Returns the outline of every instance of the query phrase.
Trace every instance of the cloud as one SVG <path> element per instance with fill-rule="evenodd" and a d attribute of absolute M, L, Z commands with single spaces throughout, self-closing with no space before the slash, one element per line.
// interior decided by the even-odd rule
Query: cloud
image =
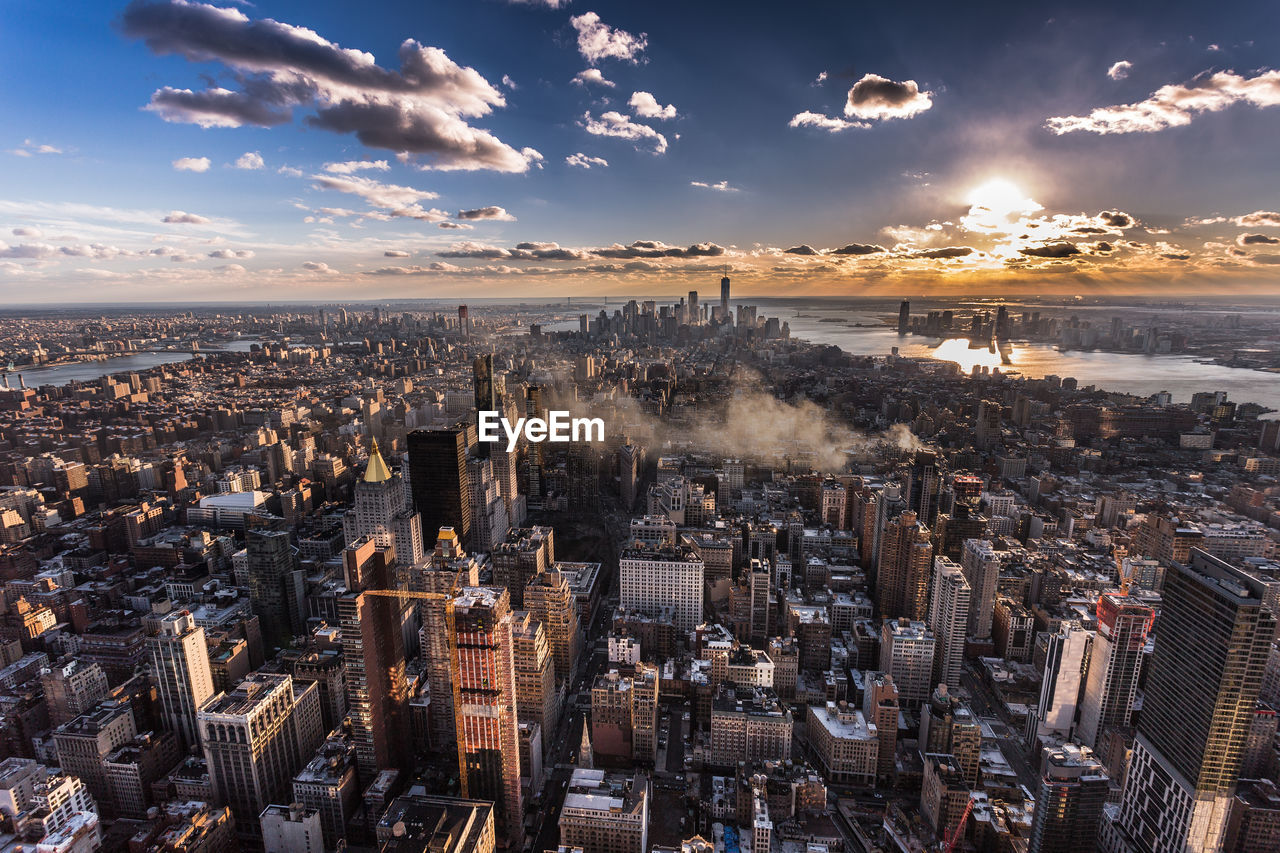
<path fill-rule="evenodd" d="M 672 258 L 717 257 L 726 253 L 724 248 L 713 243 L 698 243 L 685 248 L 669 245 L 656 241 L 635 241 L 627 246 L 616 244 L 610 247 L 593 249 L 589 252 L 595 256 L 615 259 L 630 258 L 652 258 L 665 257 Z"/>
<path fill-rule="evenodd" d="M 1115 134 L 1155 132 L 1188 124 L 1199 114 L 1219 111 L 1235 103 L 1247 103 L 1262 109 L 1280 104 L 1280 70 L 1272 70 L 1247 78 L 1228 71 L 1200 76 L 1187 85 L 1165 85 L 1146 99 L 1137 103 L 1094 109 L 1088 116 L 1061 116 L 1048 118 L 1045 126 L 1057 135 L 1081 131 L 1099 134 Z"/>
<path fill-rule="evenodd" d="M 63 154 L 64 150 L 53 145 L 36 143 L 30 139 L 25 139 L 21 148 L 10 149 L 9 153 L 21 157 L 30 157 L 34 155 L 40 155 Z"/>
<path fill-rule="evenodd" d="M 437 224 L 438 228 L 450 230 L 472 230 L 473 226 L 450 221 L 442 221 Z"/>
<path fill-rule="evenodd" d="M 1018 251 L 1025 256 L 1060 259 L 1080 254 L 1080 250 L 1075 244 L 1065 241 L 1060 241 L 1037 246 L 1023 248 Z"/>
<path fill-rule="evenodd" d="M 824 70 L 819 73 L 816 78 L 811 85 L 818 86 L 825 82 L 828 78 L 828 72 Z"/>
<path fill-rule="evenodd" d="M 654 96 L 650 93 L 642 91 L 635 91 L 627 103 L 639 117 L 654 118 L 664 120 L 677 118 L 677 111 L 674 105 L 661 106 Z"/>
<path fill-rule="evenodd" d="M 514 5 L 526 5 L 539 6 L 554 10 L 566 8 L 573 0 L 507 0 L 508 3 Z"/>
<path fill-rule="evenodd" d="M 157 55 L 177 54 L 195 63 L 220 62 L 233 70 L 241 90 L 212 87 L 199 92 L 165 87 L 154 93 L 148 108 L 166 120 L 193 123 L 206 127 L 274 126 L 291 121 L 294 108 L 313 108 L 306 124 L 339 133 L 352 133 L 366 146 L 427 156 L 426 169 L 524 172 L 541 157 L 534 149 L 516 149 L 484 130 L 470 126 L 465 119 L 486 115 L 505 104 L 502 93 L 472 68 L 457 65 L 442 50 L 405 39 L 398 51 L 399 69 L 385 69 L 367 52 L 343 48 L 313 31 L 270 19 L 251 19 L 239 10 L 180 0 L 133 0 L 122 14 L 121 27 L 126 36 L 141 39 Z"/>
<path fill-rule="evenodd" d="M 720 192 L 738 192 L 740 188 L 729 185 L 727 180 L 723 180 L 715 183 L 711 183 L 699 181 L 690 181 L 690 186 L 701 188 L 708 189 Z"/>
<path fill-rule="evenodd" d="M 643 142 L 652 145 L 654 154 L 662 154 L 667 150 L 668 144 L 665 136 L 651 127 L 633 121 L 627 116 L 615 111 L 606 111 L 598 118 L 593 118 L 589 112 L 585 113 L 580 123 L 588 133 L 595 135 L 620 138 L 639 143 Z"/>
<path fill-rule="evenodd" d="M 488 206 L 475 209 L 461 210 L 457 213 L 457 219 L 470 221 L 481 220 L 516 221 L 516 218 L 503 208 L 498 206 Z"/>
<path fill-rule="evenodd" d="M 246 152 L 235 161 L 234 167 L 243 170 L 259 170 L 265 167 L 265 162 L 259 152 Z"/>
<path fill-rule="evenodd" d="M 1243 234 L 1238 237 L 1236 242 L 1241 246 L 1252 245 L 1275 245 L 1280 244 L 1280 238 L 1273 237 L 1261 234 Z"/>
<path fill-rule="evenodd" d="M 566 157 L 565 161 L 568 165 L 588 169 L 592 168 L 592 166 L 607 167 L 609 163 L 604 158 L 588 156 L 580 151 Z"/>
<path fill-rule="evenodd" d="M 1116 62 L 1110 66 L 1106 73 L 1109 78 L 1116 81 L 1122 80 L 1128 77 L 1133 65 L 1132 63 L 1126 60 L 1122 60 Z"/>
<path fill-rule="evenodd" d="M 386 211 L 388 216 L 403 217 L 433 221 L 449 218 L 447 214 L 438 210 L 423 210 L 418 203 L 422 201 L 437 198 L 438 193 L 400 185 L 383 183 L 370 178 L 357 175 L 343 175 L 315 174 L 310 177 L 316 189 L 327 189 L 358 196 L 374 207 Z"/>
<path fill-rule="evenodd" d="M 850 88 L 843 113 L 848 117 L 860 119 L 883 120 L 912 117 L 932 107 L 931 92 L 922 92 L 915 80 L 899 82 L 871 73 L 865 75 Z"/>
<path fill-rule="evenodd" d="M 1135 218 L 1129 214 L 1121 211 L 1101 211 L 1098 216 L 1101 220 L 1113 228 L 1124 229 L 1128 229 L 1133 227 L 1137 224 Z"/>
<path fill-rule="evenodd" d="M 501 82 L 503 86 L 510 90 L 514 91 L 519 88 L 515 81 L 508 75 L 503 75 Z"/>
<path fill-rule="evenodd" d="M 1243 227 L 1280 227 L 1280 212 L 1258 210 L 1252 213 L 1234 217 L 1231 221 L 1237 225 Z M 1214 221 L 1224 221 L 1219 218 Z"/>
<path fill-rule="evenodd" d="M 785 254 L 789 254 L 807 256 L 815 256 L 820 254 L 820 252 L 807 244 L 803 244 L 783 250 Z"/>
<path fill-rule="evenodd" d="M 636 36 L 620 29 L 612 28 L 602 22 L 599 16 L 593 12 L 587 12 L 582 15 L 570 17 L 570 23 L 577 32 L 577 44 L 580 53 L 587 62 L 593 65 L 606 58 L 613 58 L 633 63 L 638 62 L 638 58 L 647 46 L 647 36 L 643 33 Z"/>
<path fill-rule="evenodd" d="M 393 258 L 406 258 L 411 256 L 411 253 L 400 250 L 387 250 L 383 252 L 384 257 Z"/>
<path fill-rule="evenodd" d="M 301 264 L 302 268 L 309 271 L 325 274 L 337 274 L 338 270 L 331 268 L 328 264 L 324 262 L 307 261 Z"/>
<path fill-rule="evenodd" d="M 835 117 L 830 117 L 823 114 L 810 111 L 806 111 L 796 114 L 789 122 L 789 126 L 794 128 L 801 127 L 811 127 L 825 130 L 834 133 L 853 128 L 867 128 L 871 126 L 868 122 L 855 121 L 851 122 Z"/>
<path fill-rule="evenodd" d="M 943 248 L 917 251 L 909 253 L 906 257 L 912 258 L 931 259 L 950 259 L 968 256 L 974 253 L 974 249 L 970 247 L 945 247 Z"/>
<path fill-rule="evenodd" d="M 616 84 L 606 78 L 598 69 L 592 68 L 588 68 L 575 75 L 571 80 L 572 83 L 581 86 L 585 86 L 589 84 L 599 85 L 610 88 L 614 88 Z"/>
<path fill-rule="evenodd" d="M 282 175 L 295 178 L 302 177 L 303 171 L 295 167 L 285 165 L 280 167 L 277 172 Z"/>
<path fill-rule="evenodd" d="M 228 260 L 253 258 L 255 254 L 252 250 L 217 249 L 208 253 L 208 258 Z"/>
<path fill-rule="evenodd" d="M 359 171 L 367 170 L 388 171 L 390 167 L 387 160 L 354 160 L 348 161 L 325 163 L 322 168 L 326 172 L 333 174 L 351 175 Z"/>
<path fill-rule="evenodd" d="M 178 210 L 174 210 L 167 215 L 163 217 L 162 222 L 168 224 L 208 224 L 211 220 L 203 216 Z"/>
<path fill-rule="evenodd" d="M 43 232 L 37 228 L 19 226 L 12 229 L 11 233 L 15 236 L 22 237 L 38 238 L 43 236 Z"/>
<path fill-rule="evenodd" d="M 172 167 L 177 171 L 188 171 L 200 173 L 207 172 L 212 164 L 208 157 L 184 157 L 172 160 Z"/>
<path fill-rule="evenodd" d="M 591 257 L 587 251 L 562 247 L 553 242 L 518 242 L 514 248 L 508 249 L 471 242 L 465 242 L 454 245 L 447 250 L 436 252 L 437 257 L 453 259 L 462 258 L 529 260 L 581 260 Z"/>
<path fill-rule="evenodd" d="M 838 249 L 832 250 L 830 254 L 839 255 L 865 255 L 886 252 L 885 248 L 880 245 L 851 243 L 844 246 Z"/>

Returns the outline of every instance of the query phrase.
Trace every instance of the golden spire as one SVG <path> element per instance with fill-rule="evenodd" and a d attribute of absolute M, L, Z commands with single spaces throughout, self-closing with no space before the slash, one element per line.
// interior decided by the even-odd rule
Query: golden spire
<path fill-rule="evenodd" d="M 363 481 L 367 483 L 375 483 L 386 482 L 391 478 L 391 474 L 384 460 L 379 451 L 377 442 L 375 437 L 371 444 L 369 461 L 364 474 Z"/>

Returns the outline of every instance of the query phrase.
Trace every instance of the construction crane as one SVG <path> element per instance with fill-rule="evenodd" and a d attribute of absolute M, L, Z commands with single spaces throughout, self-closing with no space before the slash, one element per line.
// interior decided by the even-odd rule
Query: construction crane
<path fill-rule="evenodd" d="M 1127 549 L 1123 547 L 1113 547 L 1113 553 L 1120 589 L 1122 595 L 1128 595 L 1130 585 L 1132 580 L 1133 572 L 1132 565 L 1127 570 L 1124 564 L 1124 560 L 1127 555 Z"/>
<path fill-rule="evenodd" d="M 972 811 L 974 802 L 973 797 L 969 797 L 964 810 L 959 821 L 949 837 L 944 848 L 945 853 L 954 853 L 959 843 L 968 819 Z"/>

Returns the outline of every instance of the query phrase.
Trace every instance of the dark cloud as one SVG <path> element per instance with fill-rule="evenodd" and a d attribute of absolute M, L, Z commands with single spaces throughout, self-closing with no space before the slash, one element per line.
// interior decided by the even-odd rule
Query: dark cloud
<path fill-rule="evenodd" d="M 808 256 L 814 256 L 820 254 L 816 249 L 806 244 L 791 247 L 784 250 L 784 253 L 789 254 Z"/>
<path fill-rule="evenodd" d="M 162 222 L 168 224 L 206 224 L 211 221 L 207 218 L 199 215 L 178 210 L 175 210 L 163 217 Z"/>
<path fill-rule="evenodd" d="M 932 259 L 947 259 L 963 257 L 973 254 L 974 250 L 970 247 L 947 247 L 935 249 L 916 251 L 907 256 L 911 258 Z"/>
<path fill-rule="evenodd" d="M 270 19 L 252 20 L 238 9 L 172 0 L 133 0 L 120 18 L 121 30 L 129 37 L 141 39 L 155 54 L 177 54 L 193 62 L 221 62 L 232 69 L 242 89 L 238 93 L 212 85 L 202 92 L 164 88 L 154 93 L 150 107 L 167 120 L 191 122 L 207 126 L 275 125 L 289 121 L 291 106 L 316 106 L 316 114 L 307 120 L 311 126 L 341 133 L 353 133 L 365 145 L 430 156 L 430 168 L 523 172 L 542 157 L 533 149 L 516 150 L 486 131 L 472 127 L 463 118 L 485 115 L 506 103 L 500 91 L 472 68 L 457 65 L 441 50 L 408 39 L 399 46 L 399 70 L 383 68 L 366 52 L 342 48 L 312 31 Z"/>
<path fill-rule="evenodd" d="M 714 257 L 723 255 L 726 249 L 713 243 L 694 244 L 686 248 L 671 246 L 655 241 L 636 241 L 626 246 L 616 244 L 610 247 L 593 249 L 589 253 L 599 257 L 618 259 L 668 257 L 675 258 Z"/>
<path fill-rule="evenodd" d="M 504 208 L 497 206 L 487 206 L 475 209 L 461 210 L 457 213 L 457 218 L 463 220 L 486 220 L 515 221 L 515 217 L 508 213 Z"/>
<path fill-rule="evenodd" d="M 1133 227 L 1137 222 L 1131 215 L 1121 211 L 1103 211 L 1099 213 L 1099 218 L 1108 225 L 1114 228 L 1125 229 Z"/>
<path fill-rule="evenodd" d="M 1030 247 L 1019 250 L 1021 254 L 1033 257 L 1048 258 L 1055 258 L 1059 259 L 1081 254 L 1081 250 L 1074 244 L 1066 241 L 1060 241 L 1036 247 Z"/>
<path fill-rule="evenodd" d="M 1261 234 L 1242 234 L 1237 239 L 1237 243 L 1242 246 L 1251 245 L 1273 245 L 1280 244 L 1280 238 L 1276 238 Z"/>
<path fill-rule="evenodd" d="M 1188 260 L 1193 256 L 1189 253 L 1181 252 L 1167 252 L 1161 254 L 1161 257 L 1171 260 Z"/>
<path fill-rule="evenodd" d="M 932 107 L 931 93 L 921 92 L 915 80 L 899 82 L 874 74 L 865 74 L 849 91 L 844 112 L 846 116 L 867 119 L 885 119 L 909 117 Z"/>
<path fill-rule="evenodd" d="M 831 254 L 840 255 L 867 255 L 886 251 L 884 247 L 872 244 L 866 244 L 850 243 L 838 249 L 832 250 Z"/>

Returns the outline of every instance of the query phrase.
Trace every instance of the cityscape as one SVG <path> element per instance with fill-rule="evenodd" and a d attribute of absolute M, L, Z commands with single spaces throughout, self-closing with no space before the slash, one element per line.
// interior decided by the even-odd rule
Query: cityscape
<path fill-rule="evenodd" d="M 1151 25 L 1104 4 L 993 15 L 948 7 L 903 36 L 904 12 L 814 1 L 808 35 L 768 4 L 638 4 L 553 0 L 348 4 L 177 0 L 23 3 L 0 34 L 0 68 L 13 72 L 0 157 L 0 406 L 0 853 L 1196 853 L 1280 852 L 1280 262 L 1274 155 L 1280 38 L 1249 17 L 1210 29 L 1179 3 Z M 983 59 L 968 70 L 951 37 L 976 39 L 1003 60 L 1016 121 Z M 747 138 L 725 79 L 737 74 L 760 92 L 740 109 L 776 126 Z M 55 41 L 78 57 L 33 79 Z"/>

